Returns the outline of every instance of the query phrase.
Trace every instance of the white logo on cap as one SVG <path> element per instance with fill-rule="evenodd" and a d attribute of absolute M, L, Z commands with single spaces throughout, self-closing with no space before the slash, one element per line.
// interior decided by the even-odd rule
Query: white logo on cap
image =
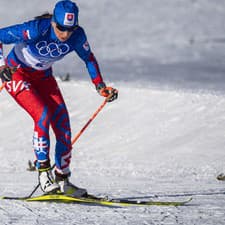
<path fill-rule="evenodd" d="M 63 24 L 66 26 L 73 26 L 74 24 L 75 18 L 75 14 L 73 13 L 65 13 L 64 22 Z"/>

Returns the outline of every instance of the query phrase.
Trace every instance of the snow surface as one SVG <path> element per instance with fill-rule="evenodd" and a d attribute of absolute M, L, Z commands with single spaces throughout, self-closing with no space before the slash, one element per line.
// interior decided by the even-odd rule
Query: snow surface
<path fill-rule="evenodd" d="M 215 180 L 218 174 L 225 171 L 225 74 L 225 44 L 225 2 L 220 0 L 142 0 L 138 1 L 130 0 L 117 1 L 95 0 L 77 0 L 80 7 L 80 22 L 85 28 L 90 42 L 101 67 L 106 82 L 119 89 L 119 99 L 107 105 L 92 123 L 74 146 L 73 158 L 71 167 L 73 174 L 71 179 L 76 185 L 88 188 L 89 193 L 117 198 L 175 200 L 183 200 L 189 197 L 183 195 L 193 195 L 193 200 L 188 206 L 178 207 L 146 207 L 112 208 L 95 206 L 48 203 L 31 203 L 1 200 L 0 205 L 0 225 L 14 225 L 43 225 L 47 224 L 58 225 L 162 225 L 166 224 L 201 225 L 214 225 L 225 224 L 225 196 L 217 192 L 225 192 L 225 183 Z M 4 90 L 0 95 L 0 131 L 0 154 L 1 158 L 0 195 L 23 196 L 31 193 L 37 182 L 37 174 L 27 171 L 27 161 L 34 159 L 32 148 L 32 120 L 8 95 Z M 74 135 L 79 131 L 103 100 L 96 92 L 89 79 L 83 64 L 76 56 L 72 55 L 55 65 L 55 74 L 59 76 L 69 72 L 73 78 L 69 83 L 58 80 L 70 113 L 72 127 Z M 6 26 L 24 21 L 51 9 L 56 1 L 35 0 L 31 1 L 14 0 L 1 2 L 0 13 L 0 26 Z M 54 148 L 54 138 L 51 132 L 52 146 Z M 162 196 L 154 199 L 155 195 Z"/>

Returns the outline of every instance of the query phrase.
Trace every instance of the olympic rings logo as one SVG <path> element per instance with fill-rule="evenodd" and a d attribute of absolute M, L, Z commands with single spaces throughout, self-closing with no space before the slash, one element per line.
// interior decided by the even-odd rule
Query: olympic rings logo
<path fill-rule="evenodd" d="M 64 55 L 68 53 L 70 49 L 68 45 L 69 44 L 62 44 L 64 43 L 57 44 L 53 42 L 48 44 L 47 41 L 41 41 L 36 44 L 36 49 L 37 47 L 38 52 L 41 56 L 45 56 L 49 55 L 53 58 L 58 57 L 62 55 Z"/>

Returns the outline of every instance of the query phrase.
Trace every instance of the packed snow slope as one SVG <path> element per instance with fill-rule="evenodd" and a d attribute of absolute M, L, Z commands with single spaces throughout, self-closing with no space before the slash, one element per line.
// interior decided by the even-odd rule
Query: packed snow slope
<path fill-rule="evenodd" d="M 113 208 L 94 206 L 49 203 L 32 203 L 0 200 L 0 224 L 28 225 L 91 225 L 95 224 L 104 225 L 144 225 L 185 224 L 208 225 L 225 224 L 225 195 L 220 193 L 225 192 L 225 183 L 215 180 L 218 174 L 225 171 L 225 123 L 224 60 L 225 2 L 217 0 L 213 1 L 207 0 L 142 0 L 138 1 L 130 0 L 117 1 L 95 0 L 77 0 L 80 7 L 80 24 L 85 27 L 89 41 L 101 67 L 106 82 L 119 89 L 119 100 L 108 103 L 76 143 L 73 150 L 73 159 L 71 164 L 72 174 L 71 181 L 77 185 L 87 188 L 90 193 L 98 195 L 106 195 L 116 198 L 129 198 L 171 200 L 184 200 L 191 194 L 194 200 L 186 207 L 147 207 Z M 29 194 L 37 183 L 37 173 L 26 171 L 28 160 L 35 160 L 32 148 L 32 120 L 10 97 L 6 92 L 2 91 L 0 95 L 0 154 L 1 158 L 0 195 L 21 196 Z M 84 65 L 76 55 L 72 54 L 54 66 L 55 76 L 61 76 L 68 72 L 72 75 L 70 83 L 57 80 L 63 93 L 70 114 L 73 136 L 80 130 L 104 99 L 98 95 L 91 83 Z M 31 1 L 14 0 L 1 2 L 0 13 L 0 27 L 22 22 L 47 11 L 51 12 L 56 1 L 35 0 Z M 54 153 L 54 137 L 51 131 L 51 157 Z M 154 198 L 155 194 L 162 197 Z"/>

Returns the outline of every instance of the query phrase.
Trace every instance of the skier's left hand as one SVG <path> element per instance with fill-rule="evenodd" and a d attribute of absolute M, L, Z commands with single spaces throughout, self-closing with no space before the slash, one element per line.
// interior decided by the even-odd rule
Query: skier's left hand
<path fill-rule="evenodd" d="M 96 88 L 98 92 L 101 96 L 106 97 L 107 102 L 111 102 L 118 98 L 118 90 L 114 88 L 110 87 L 107 87 L 104 83 L 100 83 L 102 84 L 99 84 Z"/>
<path fill-rule="evenodd" d="M 16 67 L 10 67 L 3 65 L 4 66 L 0 66 L 0 78 L 1 78 L 3 82 L 7 82 L 12 80 L 12 74 L 16 71 Z"/>

